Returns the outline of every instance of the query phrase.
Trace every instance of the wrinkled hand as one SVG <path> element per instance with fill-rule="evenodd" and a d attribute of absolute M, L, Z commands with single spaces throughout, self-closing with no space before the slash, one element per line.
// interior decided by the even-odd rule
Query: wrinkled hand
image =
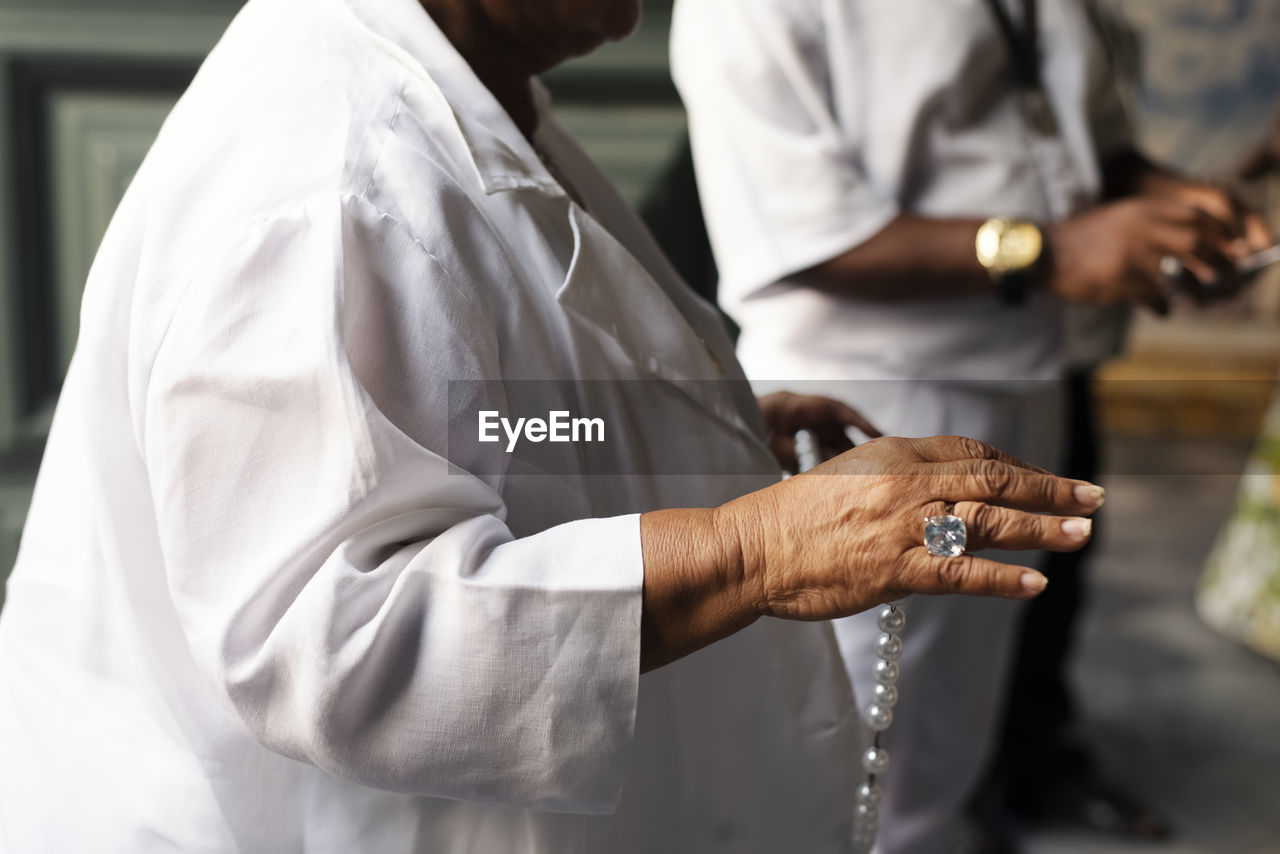
<path fill-rule="evenodd" d="M 1103 490 L 1088 483 L 1056 477 L 975 440 L 953 437 L 923 439 L 884 438 L 872 440 L 815 469 L 717 508 L 717 526 L 728 532 L 741 559 L 742 587 L 757 614 L 801 620 L 819 620 L 845 616 L 912 593 L 939 594 L 958 593 L 1024 599 L 1041 592 L 1046 579 L 1035 571 L 965 554 L 951 559 L 929 555 L 922 542 L 924 518 L 944 513 L 954 503 L 954 513 L 967 521 L 969 552 L 987 548 L 1073 550 L 1083 547 L 1091 535 L 1091 524 L 1085 517 L 1103 504 Z"/>
<path fill-rule="evenodd" d="M 1161 263 L 1166 256 L 1174 257 L 1202 283 L 1233 275 L 1243 232 L 1198 206 L 1175 198 L 1133 197 L 1091 209 L 1052 226 L 1048 230 L 1053 266 L 1049 284 L 1055 292 L 1067 299 L 1100 304 L 1129 303 L 1146 305 L 1158 313 L 1167 313 L 1171 286 Z"/>
<path fill-rule="evenodd" d="M 765 421 L 769 446 L 784 471 L 795 474 L 798 470 L 794 435 L 801 430 L 808 430 L 818 442 L 821 460 L 827 460 L 854 447 L 844 428 L 853 426 L 871 438 L 878 437 L 882 434 L 858 412 L 844 403 L 827 397 L 779 392 L 761 397 L 758 401 Z"/>

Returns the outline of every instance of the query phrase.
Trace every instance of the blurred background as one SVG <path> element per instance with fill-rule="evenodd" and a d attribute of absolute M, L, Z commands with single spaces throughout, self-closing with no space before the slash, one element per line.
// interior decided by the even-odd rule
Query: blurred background
<path fill-rule="evenodd" d="M 1280 450 L 1280 421 L 1271 440 L 1258 438 L 1280 367 L 1280 264 L 1242 297 L 1207 311 L 1181 305 L 1170 318 L 1137 317 L 1126 354 L 1105 367 L 1099 378 L 1110 500 L 1092 570 L 1095 581 L 1074 672 L 1090 737 L 1108 771 L 1168 813 L 1177 835 L 1159 851 L 1255 854 L 1280 851 Z M 113 210 L 167 113 L 240 4 L 232 0 L 0 0 L 0 578 L 12 565 L 50 417 L 76 337 L 81 287 Z M 1227 180 L 1280 231 L 1280 172 L 1238 181 L 1238 168 L 1263 142 L 1280 105 L 1280 0 L 1100 0 L 1110 45 L 1143 150 L 1154 159 L 1200 177 Z M 670 0 L 651 0 L 637 36 L 556 71 L 548 79 L 560 116 L 645 216 L 690 282 L 709 295 L 716 281 L 698 212 L 679 102 L 666 68 Z M 1124 852 L 1157 846 L 1127 846 L 1065 831 L 1037 834 L 1032 852 Z M 1242 565 L 1264 580 L 1221 594 L 1203 587 L 1228 588 Z"/>

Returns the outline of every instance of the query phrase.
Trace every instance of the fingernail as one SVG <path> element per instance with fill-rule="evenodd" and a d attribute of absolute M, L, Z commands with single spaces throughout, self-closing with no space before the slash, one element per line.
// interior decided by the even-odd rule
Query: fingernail
<path fill-rule="evenodd" d="M 1039 593 L 1044 590 L 1048 582 L 1047 578 L 1038 572 L 1028 571 L 1022 574 L 1020 578 L 1020 583 L 1023 590 L 1029 593 Z"/>
<path fill-rule="evenodd" d="M 1091 535 L 1092 525 L 1092 520 L 1084 518 L 1069 518 L 1063 520 L 1061 528 L 1064 533 L 1073 538 L 1080 539 L 1084 539 Z"/>
<path fill-rule="evenodd" d="M 1078 484 L 1074 490 L 1074 495 L 1077 501 L 1084 506 L 1096 509 L 1101 507 L 1105 502 L 1105 490 L 1101 487 L 1091 484 Z"/>

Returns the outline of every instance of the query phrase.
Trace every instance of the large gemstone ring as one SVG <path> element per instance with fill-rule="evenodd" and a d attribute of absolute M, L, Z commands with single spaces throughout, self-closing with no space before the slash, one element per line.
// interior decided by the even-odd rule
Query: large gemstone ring
<path fill-rule="evenodd" d="M 942 557 L 954 557 L 964 553 L 967 541 L 967 529 L 964 520 L 956 515 L 944 514 L 926 518 L 924 528 L 924 544 L 930 555 Z"/>

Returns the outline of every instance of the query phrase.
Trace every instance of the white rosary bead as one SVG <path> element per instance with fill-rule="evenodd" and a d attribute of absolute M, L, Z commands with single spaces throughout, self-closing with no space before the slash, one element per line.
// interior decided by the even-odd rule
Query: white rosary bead
<path fill-rule="evenodd" d="M 864 715 L 865 722 L 869 728 L 875 731 L 880 732 L 887 730 L 892 723 L 893 719 L 892 711 L 889 707 L 881 705 L 877 703 L 872 703 L 866 707 Z"/>
<path fill-rule="evenodd" d="M 899 677 L 899 666 L 897 662 L 891 661 L 887 661 L 882 659 L 876 661 L 873 671 L 875 681 L 880 685 L 889 686 L 895 685 Z"/>
<path fill-rule="evenodd" d="M 885 749 L 877 747 L 870 747 L 864 753 L 862 759 L 863 767 L 869 774 L 876 775 L 881 775 L 886 771 L 889 765 L 889 755 Z"/>
<path fill-rule="evenodd" d="M 898 604 L 882 606 L 877 615 L 877 623 L 882 632 L 877 638 L 875 646 L 878 659 L 874 667 L 874 701 L 864 709 L 864 720 L 869 728 L 878 734 L 888 729 L 893 721 L 893 707 L 898 698 L 897 682 L 900 674 L 899 660 L 903 647 L 899 634 L 906 625 L 905 613 Z M 880 736 L 876 736 L 876 745 L 867 749 L 862 756 L 862 764 L 870 778 L 857 789 L 852 850 L 858 854 L 870 854 L 874 848 L 878 827 L 878 814 L 882 793 L 874 778 L 886 772 L 889 766 L 889 753 L 879 745 Z"/>
<path fill-rule="evenodd" d="M 878 613 L 878 625 L 881 631 L 888 633 L 900 633 L 906 625 L 906 616 L 904 611 L 892 605 L 884 605 Z"/>
<path fill-rule="evenodd" d="M 902 651 L 902 641 L 898 636 L 891 633 L 884 633 L 877 638 L 876 645 L 876 653 L 879 658 L 886 661 L 896 661 L 900 658 Z"/>

